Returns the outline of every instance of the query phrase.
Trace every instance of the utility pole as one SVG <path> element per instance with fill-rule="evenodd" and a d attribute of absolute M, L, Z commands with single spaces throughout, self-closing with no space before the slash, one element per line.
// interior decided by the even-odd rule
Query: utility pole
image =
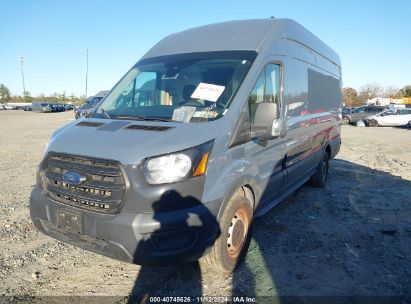
<path fill-rule="evenodd" d="M 24 62 L 24 59 L 22 55 L 19 60 L 21 65 L 22 78 L 23 86 L 23 96 L 25 96 L 26 91 L 25 87 L 24 72 L 23 66 Z"/>
<path fill-rule="evenodd" d="M 87 99 L 88 94 L 87 96 L 88 86 L 88 48 L 86 51 L 86 88 L 85 93 Z"/>

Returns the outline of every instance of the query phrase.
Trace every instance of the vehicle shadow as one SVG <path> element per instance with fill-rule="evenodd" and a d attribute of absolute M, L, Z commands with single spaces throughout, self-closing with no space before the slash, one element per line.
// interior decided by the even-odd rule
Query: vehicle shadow
<path fill-rule="evenodd" d="M 400 127 L 395 127 L 393 128 L 397 128 L 405 130 L 410 130 L 411 132 L 411 126 L 398 126 Z"/>
<path fill-rule="evenodd" d="M 182 197 L 177 191 L 169 191 L 153 204 L 153 219 L 163 224 L 152 234 L 144 240 L 140 242 L 134 253 L 135 262 L 151 266 L 141 266 L 133 287 L 128 298 L 128 303 L 148 303 L 153 302 L 149 297 L 176 297 L 202 295 L 202 277 L 199 262 L 195 261 L 187 264 L 182 264 L 178 266 L 161 266 L 174 264 L 178 261 L 176 257 L 168 258 L 161 255 L 165 252 L 176 256 L 183 255 L 189 252 L 194 253 L 195 257 L 200 258 L 208 248 L 212 248 L 215 240 L 220 234 L 218 223 L 209 210 L 198 200 L 192 197 Z M 177 201 L 182 209 L 178 210 L 180 223 L 177 230 L 175 230 L 176 222 L 164 223 L 164 212 L 170 210 L 170 204 Z M 207 239 L 201 243 L 196 242 L 205 236 L 214 235 L 210 231 L 214 231 L 215 238 Z M 155 251 L 148 259 L 146 253 Z M 153 256 L 157 260 L 151 260 Z"/>
<path fill-rule="evenodd" d="M 409 257 L 411 250 L 411 181 L 377 170 L 348 161 L 338 159 L 330 161 L 330 174 L 326 188 L 316 188 L 305 185 L 260 218 L 255 219 L 252 240 L 246 258 L 231 276 L 231 297 L 242 297 L 244 301 L 256 299 L 260 303 L 354 303 L 374 303 L 401 302 L 401 299 L 410 299 L 411 273 L 411 261 Z M 219 286 L 224 286 L 226 279 L 221 273 L 208 273 L 211 269 L 201 271 L 197 261 L 187 265 L 164 267 L 142 266 L 128 299 L 129 303 L 147 303 L 150 296 L 200 296 L 219 295 Z M 206 222 L 210 221 L 216 224 L 215 218 L 209 216 L 201 218 L 202 225 L 193 229 L 203 229 Z M 149 238 L 137 248 L 136 255 L 153 241 Z M 157 232 L 165 231 L 165 227 L 161 227 Z M 204 247 L 199 251 L 204 252 L 208 249 Z M 162 204 L 160 199 L 155 208 Z M 155 213 L 155 219 L 161 213 Z M 199 208 L 205 208 L 200 203 Z"/>
<path fill-rule="evenodd" d="M 337 159 L 331 161 L 329 181 L 325 189 L 304 186 L 263 216 L 254 221 L 253 241 L 245 260 L 233 274 L 233 296 L 256 297 L 260 302 L 275 303 L 352 303 L 354 295 L 361 302 L 385 303 L 398 300 L 390 297 L 410 297 L 411 262 L 407 255 L 411 249 L 411 181 L 377 170 L 347 161 Z"/>

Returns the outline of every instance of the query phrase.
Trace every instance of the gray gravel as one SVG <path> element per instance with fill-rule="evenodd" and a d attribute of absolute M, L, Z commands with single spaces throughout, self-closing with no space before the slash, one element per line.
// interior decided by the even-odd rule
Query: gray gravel
<path fill-rule="evenodd" d="M 255 221 L 253 239 L 246 260 L 232 276 L 224 276 L 194 264 L 167 268 L 145 267 L 123 263 L 56 241 L 37 232 L 29 220 L 28 198 L 35 179 L 36 166 L 41 160 L 44 148 L 53 130 L 69 122 L 74 112 L 46 114 L 17 111 L 0 111 L 0 295 L 16 296 L 13 301 L 42 299 L 48 295 L 58 296 L 69 295 L 84 296 L 111 295 L 119 298 L 104 298 L 110 302 L 126 302 L 129 294 L 132 290 L 139 295 L 194 296 L 229 296 L 233 294 L 252 297 L 270 296 L 269 302 L 282 301 L 287 296 L 410 296 L 411 274 L 411 130 L 398 128 L 358 128 L 344 125 L 342 151 L 331 164 L 329 184 L 324 190 L 305 186 L 264 216 Z"/>

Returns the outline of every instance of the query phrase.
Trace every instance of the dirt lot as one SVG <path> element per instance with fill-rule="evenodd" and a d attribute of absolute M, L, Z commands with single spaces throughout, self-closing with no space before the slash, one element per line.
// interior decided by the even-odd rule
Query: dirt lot
<path fill-rule="evenodd" d="M 138 266 L 115 261 L 56 241 L 37 232 L 29 218 L 29 195 L 35 180 L 36 167 L 42 157 L 44 148 L 53 130 L 73 119 L 73 112 L 45 114 L 17 111 L 0 111 L 0 229 L 0 296 L 0 300 L 10 300 L 9 296 L 17 296 L 16 301 L 24 299 L 41 301 L 55 299 L 47 295 L 117 296 L 103 299 L 109 302 L 127 302 L 129 293 L 172 296 L 221 296 L 240 295 L 265 299 L 269 302 L 285 302 L 289 296 L 411 296 L 411 130 L 396 128 L 359 128 L 348 126 L 343 128 L 343 145 L 340 153 L 331 164 L 329 183 L 324 190 L 305 186 L 264 216 L 256 220 L 252 243 L 245 263 L 231 276 L 223 276 L 193 264 L 185 266 L 161 268 Z"/>

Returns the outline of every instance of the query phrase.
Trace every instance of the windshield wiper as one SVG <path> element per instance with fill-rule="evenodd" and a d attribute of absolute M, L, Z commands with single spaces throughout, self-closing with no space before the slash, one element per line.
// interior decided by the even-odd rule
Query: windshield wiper
<path fill-rule="evenodd" d="M 115 117 L 118 119 L 127 119 L 134 120 L 151 121 L 155 121 L 172 122 L 179 122 L 171 119 L 170 119 L 158 117 L 154 117 L 138 116 L 118 115 L 120 116 Z"/>
<path fill-rule="evenodd" d="M 106 118 L 111 119 L 111 117 L 105 110 L 101 108 L 101 112 Z"/>

